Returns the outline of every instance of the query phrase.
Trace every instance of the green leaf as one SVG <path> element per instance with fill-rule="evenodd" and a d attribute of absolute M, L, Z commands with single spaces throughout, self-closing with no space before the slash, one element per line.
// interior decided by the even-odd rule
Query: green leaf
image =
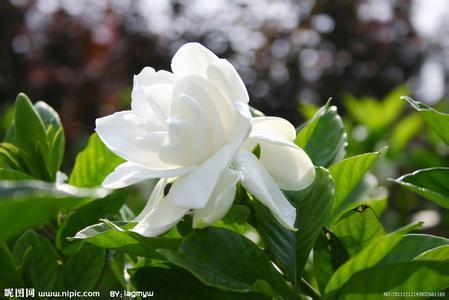
<path fill-rule="evenodd" d="M 207 286 L 188 272 L 179 268 L 146 267 L 128 271 L 132 274 L 132 281 L 137 290 L 144 291 L 153 291 L 155 296 L 162 299 L 180 300 L 213 299 L 231 300 L 238 299 L 261 299 L 260 294 L 250 294 L 248 293 L 244 294 L 226 291 Z"/>
<path fill-rule="evenodd" d="M 374 210 L 367 206 L 363 205 L 358 208 L 346 213 L 332 228 L 333 233 L 338 237 L 345 247 L 348 253 L 352 256 L 356 254 L 374 239 L 386 233 Z"/>
<path fill-rule="evenodd" d="M 32 245 L 35 240 L 36 240 L 38 236 L 35 232 L 34 230 L 30 229 L 26 231 L 25 231 L 16 241 L 13 248 L 12 253 L 13 256 L 15 261 L 18 266 L 22 265 L 23 257 L 24 259 L 25 254 Z"/>
<path fill-rule="evenodd" d="M 0 181 L 0 229 L 0 241 L 4 241 L 22 232 L 28 228 L 41 224 L 47 221 L 52 217 L 56 216 L 59 210 L 64 209 L 74 209 L 88 203 L 94 199 L 106 196 L 106 191 L 102 189 L 79 189 L 72 187 L 67 189 L 70 193 L 65 192 L 57 188 L 56 185 L 40 181 Z"/>
<path fill-rule="evenodd" d="M 47 153 L 49 153 L 49 148 L 45 126 L 36 110 L 27 96 L 21 93 L 17 96 L 15 108 L 14 128 L 16 145 L 23 154 L 22 156 L 24 159 L 30 172 L 33 177 L 47 181 L 52 181 L 55 177 L 56 173 L 51 175 L 45 164 L 46 160 L 44 158 Z"/>
<path fill-rule="evenodd" d="M 72 239 L 81 240 L 96 246 L 108 249 L 112 249 L 144 257 L 156 258 L 160 258 L 160 255 L 155 250 L 161 248 L 175 249 L 179 246 L 180 240 L 176 238 L 154 237 L 145 237 L 130 231 L 138 222 L 114 222 L 116 223 L 109 222 L 92 225 L 78 232 Z"/>
<path fill-rule="evenodd" d="M 329 170 L 332 177 L 335 183 L 335 196 L 330 216 L 327 223 L 330 226 L 343 214 L 347 211 L 351 204 L 347 200 L 351 193 L 355 190 L 357 186 L 362 180 L 364 176 L 374 163 L 378 157 L 384 150 L 377 152 L 367 153 L 351 157 L 335 164 Z"/>
<path fill-rule="evenodd" d="M 9 169 L 0 168 L 0 180 L 29 180 L 33 179 L 32 177 L 27 174 L 22 172 Z"/>
<path fill-rule="evenodd" d="M 57 278 L 59 270 L 59 266 L 57 262 L 57 254 L 50 241 L 42 238 L 35 238 L 32 243 L 32 247 L 26 252 L 23 264 L 23 275 L 27 286 L 31 286 L 37 290 L 52 291 Z"/>
<path fill-rule="evenodd" d="M 49 127 L 51 125 L 55 128 L 59 128 L 62 126 L 58 113 L 51 107 L 46 103 L 42 101 L 39 101 L 35 103 L 34 107 L 45 127 Z"/>
<path fill-rule="evenodd" d="M 46 129 L 39 115 L 29 99 L 25 94 L 21 93 L 17 96 L 15 110 L 15 119 L 14 117 L 16 140 L 17 146 L 25 152 L 31 154 L 35 153 L 37 144 L 40 143 L 46 145 L 47 136 L 46 135 Z"/>
<path fill-rule="evenodd" d="M 187 270 L 200 280 L 207 285 L 230 291 L 241 292 L 260 292 L 269 296 L 274 295 L 278 295 L 288 299 L 292 298 L 290 292 L 281 274 L 276 271 L 271 262 L 263 252 L 252 242 L 239 234 L 223 228 L 210 227 L 203 230 L 196 230 L 182 241 L 177 251 L 164 249 L 158 250 L 166 259 L 177 266 Z"/>
<path fill-rule="evenodd" d="M 314 272 L 320 292 L 324 294 L 326 286 L 333 274 L 342 264 L 348 260 L 349 256 L 345 248 L 336 235 L 331 232 L 327 231 L 320 234 L 314 246 L 313 253 L 313 268 Z"/>
<path fill-rule="evenodd" d="M 388 254 L 388 255 L 383 258 L 379 264 L 388 264 L 405 261 L 409 261 L 417 257 L 423 253 L 437 247 L 442 246 L 449 245 L 449 239 L 431 235 L 423 234 L 407 234 Z"/>
<path fill-rule="evenodd" d="M 316 177 L 314 183 L 306 189 L 301 191 L 284 191 L 285 195 L 296 208 L 297 214 L 296 223 L 295 227 L 299 229 L 295 232 L 287 230 L 276 221 L 268 209 L 257 201 L 255 201 L 256 215 L 256 221 L 258 230 L 265 243 L 277 259 L 278 264 L 287 276 L 295 285 L 299 284 L 299 280 L 311 250 L 327 218 L 331 208 L 334 191 L 333 181 L 327 170 L 321 167 L 316 167 Z"/>
<path fill-rule="evenodd" d="M 70 245 L 70 242 L 65 239 L 68 237 L 72 237 L 80 230 L 93 224 L 97 223 L 99 219 L 106 217 L 109 215 L 117 212 L 125 202 L 127 197 L 127 192 L 119 190 L 103 198 L 95 200 L 78 209 L 70 215 L 58 229 L 56 237 L 56 245 L 58 249 L 63 249 Z"/>
<path fill-rule="evenodd" d="M 10 169 L 29 174 L 29 170 L 21 156 L 20 150 L 16 146 L 12 144 L 6 143 L 0 143 L 0 163 L 2 168 Z"/>
<path fill-rule="evenodd" d="M 358 99 L 349 95 L 344 100 L 345 107 L 350 115 L 359 123 L 367 127 L 371 131 L 376 131 L 384 129 L 394 121 L 397 119 L 403 108 L 403 101 L 401 100 L 401 96 L 406 95 L 410 92 L 406 86 L 401 86 L 392 91 L 381 101 L 369 97 L 365 97 Z"/>
<path fill-rule="evenodd" d="M 57 287 L 58 290 L 67 290 L 90 291 L 95 287 L 101 276 L 105 262 L 105 251 L 104 249 L 89 245 L 85 245 L 81 250 L 69 258 L 64 264 L 61 270 L 58 278 Z"/>
<path fill-rule="evenodd" d="M 49 168 L 51 174 L 56 174 L 60 167 L 64 156 L 65 144 L 65 138 L 64 133 L 61 122 L 59 116 L 56 111 L 44 102 L 38 101 L 34 106 L 42 121 L 46 129 L 47 141 L 49 147 L 49 151 L 48 155 L 44 156 L 45 161 Z"/>
<path fill-rule="evenodd" d="M 422 225 L 421 223 L 414 223 L 386 235 L 382 235 L 375 239 L 359 252 L 340 267 L 333 275 L 329 281 L 325 291 L 324 299 L 334 299 L 338 291 L 355 273 L 374 266 L 378 263 L 398 244 L 405 234 L 413 230 Z"/>
<path fill-rule="evenodd" d="M 407 101 L 414 109 L 418 111 L 423 118 L 441 138 L 445 143 L 449 145 L 449 114 L 443 113 L 436 110 L 420 102 L 414 100 L 409 97 L 403 97 L 403 99 Z"/>
<path fill-rule="evenodd" d="M 106 147 L 96 133 L 91 135 L 91 136 L 85 149 L 81 152 L 80 152 L 76 158 L 75 164 L 70 177 L 69 182 L 72 185 L 82 187 L 89 187 L 100 186 L 105 177 L 115 169 L 120 163 L 124 162 L 124 160 L 113 153 Z"/>
<path fill-rule="evenodd" d="M 432 249 L 425 252 L 416 257 L 415 260 L 428 261 L 445 261 L 449 262 L 449 245 L 444 245 Z M 447 284 L 449 285 L 449 281 Z"/>
<path fill-rule="evenodd" d="M 247 206 L 243 205 L 234 204 L 226 214 L 223 219 L 223 222 L 227 224 L 241 224 L 241 225 L 245 224 L 247 220 L 250 215 L 250 210 Z"/>
<path fill-rule="evenodd" d="M 12 256 L 6 244 L 4 243 L 0 243 L 0 264 L 1 268 L 0 277 L 0 289 L 2 289 L 22 286 L 23 284 L 21 281 L 20 276 L 15 264 Z"/>
<path fill-rule="evenodd" d="M 405 147 L 412 138 L 419 133 L 423 125 L 423 121 L 419 114 L 415 112 L 415 113 L 409 115 L 403 118 L 396 126 L 393 131 L 389 140 L 389 149 L 388 153 L 391 155 L 396 155 L 400 153 Z"/>
<path fill-rule="evenodd" d="M 449 262 L 440 262 L 434 261 L 430 262 L 422 261 L 411 261 L 379 266 L 364 270 L 354 275 L 349 282 L 344 285 L 339 293 L 339 298 L 346 299 L 381 299 L 385 292 L 408 292 L 412 295 L 417 295 L 416 292 L 426 292 L 435 293 L 449 287 Z"/>
<path fill-rule="evenodd" d="M 346 153 L 347 139 L 343 123 L 340 117 L 337 113 L 337 108 L 334 106 L 330 106 L 330 101 L 328 101 L 326 105 L 320 108 L 311 120 L 310 120 L 299 129 L 295 143 L 300 147 L 304 149 L 315 165 L 327 167 L 343 159 Z"/>
<path fill-rule="evenodd" d="M 432 201 L 445 208 L 449 208 L 449 168 L 440 167 L 438 168 L 430 168 L 416 171 L 410 174 L 403 175 L 402 177 L 392 181 Z"/>
<path fill-rule="evenodd" d="M 433 293 L 444 290 L 449 287 L 449 246 L 442 246 L 429 250 L 412 261 L 397 262 L 390 264 L 377 266 L 367 269 L 355 274 L 342 288 L 338 295 L 343 298 L 357 297 L 367 299 L 377 299 L 382 296 L 388 291 L 411 292 L 429 292 Z"/>

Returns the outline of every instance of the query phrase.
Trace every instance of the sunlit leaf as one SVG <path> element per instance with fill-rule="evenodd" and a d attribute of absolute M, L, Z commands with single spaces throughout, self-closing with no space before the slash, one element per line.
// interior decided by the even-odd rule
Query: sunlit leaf
<path fill-rule="evenodd" d="M 366 153 L 348 158 L 332 166 L 329 170 L 335 183 L 335 196 L 332 208 L 331 215 L 328 220 L 328 225 L 332 225 L 344 212 L 351 208 L 351 202 L 346 200 L 362 180 L 367 171 L 369 170 L 383 150 L 378 152 Z"/>
<path fill-rule="evenodd" d="M 69 183 L 75 186 L 84 187 L 91 187 L 100 186 L 105 177 L 115 169 L 118 165 L 124 161 L 124 160 L 113 153 L 105 146 L 96 133 L 93 133 L 90 137 L 85 149 L 79 153 L 76 159 L 75 164 L 69 179 Z"/>
<path fill-rule="evenodd" d="M 398 244 L 405 234 L 422 225 L 419 223 L 417 224 L 413 224 L 399 229 L 386 235 L 382 235 L 373 240 L 368 245 L 340 267 L 332 276 L 327 285 L 324 299 L 333 299 L 336 295 L 341 287 L 356 273 L 363 270 L 374 266 L 378 263 Z"/>
<path fill-rule="evenodd" d="M 61 209 L 74 209 L 83 205 L 97 198 L 101 198 L 107 195 L 106 191 L 102 189 L 79 189 L 72 187 L 67 187 L 64 192 L 54 184 L 38 181 L 0 181 L 0 229 L 0 241 L 4 241 L 20 233 L 28 228 L 44 223 L 56 215 Z"/>
<path fill-rule="evenodd" d="M 156 249 L 164 248 L 171 249 L 177 249 L 180 242 L 180 240 L 176 238 L 154 237 L 145 237 L 130 231 L 138 222 L 118 222 L 114 223 L 110 222 L 105 222 L 87 227 L 77 233 L 73 238 L 75 240 L 82 240 L 96 246 L 108 249 L 112 249 L 144 257 L 160 258 L 160 254 L 156 253 Z"/>
<path fill-rule="evenodd" d="M 445 208 L 449 208 L 449 168 L 439 167 L 441 168 L 432 168 L 415 171 L 414 173 L 404 175 L 397 179 L 392 181 L 432 201 Z"/>
<path fill-rule="evenodd" d="M 358 208 L 350 211 L 343 215 L 336 224 L 332 227 L 332 231 L 344 245 L 346 249 L 351 256 L 354 256 L 374 239 L 386 233 L 379 219 L 374 210 L 367 206 L 361 206 Z"/>
<path fill-rule="evenodd" d="M 296 208 L 297 212 L 297 217 L 295 227 L 299 229 L 295 232 L 286 229 L 277 222 L 266 207 L 255 201 L 256 213 L 256 221 L 258 230 L 266 244 L 273 253 L 282 269 L 294 284 L 298 283 L 311 250 L 319 233 L 324 225 L 331 208 L 334 191 L 333 182 L 328 171 L 323 168 L 316 168 L 316 178 L 313 184 L 305 190 L 299 191 L 284 191 L 285 195 Z"/>
<path fill-rule="evenodd" d="M 409 89 L 405 86 L 401 86 L 392 91 L 381 101 L 368 97 L 363 97 L 358 99 L 349 95 L 344 100 L 344 104 L 349 114 L 359 123 L 363 125 L 372 131 L 384 129 L 396 119 L 402 111 L 404 103 L 400 97 L 409 94 Z"/>
<path fill-rule="evenodd" d="M 445 143 L 449 145 L 449 114 L 443 113 L 436 110 L 418 101 L 416 101 L 408 97 L 403 97 L 403 99 L 407 101 L 415 110 L 417 110 L 424 119 L 433 129 L 441 138 Z"/>
<path fill-rule="evenodd" d="M 106 217 L 113 213 L 117 212 L 126 200 L 127 195 L 127 191 L 117 191 L 103 198 L 92 201 L 74 212 L 62 223 L 57 232 L 56 237 L 56 244 L 59 249 L 69 246 L 70 242 L 65 239 L 68 237 L 72 237 L 79 231 L 84 228 L 97 223 L 99 219 Z"/>
<path fill-rule="evenodd" d="M 299 128 L 295 142 L 299 146 L 305 150 L 315 165 L 327 167 L 343 159 L 346 153 L 347 139 L 343 123 L 337 112 L 337 108 L 334 106 L 330 106 L 330 100 L 326 105 L 320 108 L 313 118 Z"/>

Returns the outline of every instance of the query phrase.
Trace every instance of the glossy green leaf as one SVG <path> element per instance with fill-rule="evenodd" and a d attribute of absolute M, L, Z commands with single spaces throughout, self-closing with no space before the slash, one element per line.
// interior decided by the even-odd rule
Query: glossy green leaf
<path fill-rule="evenodd" d="M 91 187 L 100 186 L 105 177 L 115 169 L 120 163 L 124 162 L 124 160 L 113 153 L 106 147 L 96 133 L 93 133 L 90 137 L 87 145 L 84 150 L 79 153 L 76 159 L 74 167 L 70 176 L 69 183 L 75 186 L 84 187 Z"/>
<path fill-rule="evenodd" d="M 430 168 L 416 171 L 410 174 L 403 175 L 402 177 L 392 181 L 403 186 L 408 189 L 432 201 L 445 208 L 449 208 L 449 168 L 439 167 L 441 168 Z"/>
<path fill-rule="evenodd" d="M 397 230 L 386 235 L 382 235 L 376 238 L 363 249 L 341 266 L 333 275 L 329 281 L 326 288 L 324 298 L 327 299 L 334 299 L 338 291 L 355 273 L 374 266 L 378 263 L 398 244 L 405 234 L 421 226 L 421 223 L 415 223 Z"/>
<path fill-rule="evenodd" d="M 441 246 L 449 245 L 449 239 L 441 237 L 431 235 L 423 234 L 407 234 L 388 254 L 388 255 L 383 258 L 379 264 L 388 264 L 396 262 L 410 261 L 425 252 L 438 247 Z"/>
<path fill-rule="evenodd" d="M 285 195 L 296 208 L 297 212 L 297 218 L 295 227 L 299 229 L 295 232 L 287 230 L 275 220 L 268 209 L 255 200 L 256 214 L 256 221 L 258 230 L 267 246 L 275 256 L 278 263 L 287 276 L 294 284 L 298 284 L 308 257 L 317 237 L 323 226 L 332 206 L 332 201 L 334 193 L 333 181 L 326 169 L 321 167 L 316 169 L 316 178 L 313 184 L 306 189 L 301 191 L 284 191 Z"/>
<path fill-rule="evenodd" d="M 443 113 L 436 110 L 418 101 L 416 101 L 408 97 L 403 97 L 403 99 L 407 101 L 414 109 L 418 111 L 423 118 L 441 138 L 445 143 L 449 145 L 449 114 Z"/>
<path fill-rule="evenodd" d="M 146 267 L 128 271 L 132 274 L 132 281 L 137 290 L 144 291 L 154 291 L 154 296 L 162 299 L 181 300 L 212 299 L 232 300 L 237 299 L 259 299 L 263 298 L 260 294 L 252 293 L 253 294 L 245 293 L 245 294 L 227 291 L 222 290 L 208 286 L 203 283 L 188 272 L 179 268 Z"/>
<path fill-rule="evenodd" d="M 102 274 L 105 262 L 105 249 L 89 245 L 85 245 L 81 250 L 72 256 L 66 261 L 61 269 L 57 284 L 57 290 L 67 290 L 90 291 L 95 287 Z"/>
<path fill-rule="evenodd" d="M 74 236 L 79 231 L 98 222 L 99 219 L 104 218 L 118 211 L 125 202 L 127 197 L 127 191 L 115 191 L 115 192 L 105 197 L 93 201 L 80 208 L 71 214 L 58 229 L 56 236 L 56 244 L 58 249 L 62 249 L 69 246 L 70 242 L 65 238 Z"/>
<path fill-rule="evenodd" d="M 13 258 L 6 244 L 4 243 L 0 243 L 0 264 L 1 268 L 0 275 L 0 289 L 24 286 L 23 285 L 21 278 Z"/>
<path fill-rule="evenodd" d="M 429 250 L 421 254 L 415 258 L 415 260 L 424 261 L 445 261 L 449 262 L 449 245 L 443 245 Z"/>
<path fill-rule="evenodd" d="M 339 267 L 349 259 L 349 256 L 344 246 L 335 234 L 326 230 L 325 232 L 321 232 L 314 246 L 313 253 L 313 270 L 320 292 L 324 294 L 326 286 L 333 274 Z"/>
<path fill-rule="evenodd" d="M 108 249 L 112 249 L 144 257 L 161 257 L 155 250 L 160 248 L 175 249 L 179 246 L 180 240 L 176 238 L 154 237 L 145 237 L 130 231 L 138 222 L 109 222 L 92 225 L 78 232 L 73 238 L 75 240 L 82 240 L 96 246 Z"/>
<path fill-rule="evenodd" d="M 26 253 L 31 247 L 33 243 L 38 237 L 38 236 L 34 230 L 30 229 L 26 231 L 16 240 L 16 241 L 12 250 L 12 254 L 16 263 L 16 265 L 20 266 Z"/>
<path fill-rule="evenodd" d="M 21 93 L 17 96 L 15 108 L 14 128 L 16 145 L 22 153 L 22 157 L 26 163 L 31 175 L 36 178 L 47 181 L 52 181 L 57 173 L 51 174 L 46 163 L 45 157 L 50 151 L 47 138 L 46 128 L 38 113 L 27 96 Z"/>
<path fill-rule="evenodd" d="M 397 262 L 386 265 L 381 265 L 366 269 L 354 275 L 342 288 L 338 295 L 345 299 L 361 298 L 366 299 L 377 299 L 383 296 L 385 292 L 409 292 L 413 293 L 420 292 L 427 292 L 433 293 L 441 291 L 449 287 L 449 246 L 441 246 L 428 251 L 412 261 L 407 261 Z"/>
<path fill-rule="evenodd" d="M 49 149 L 48 155 L 45 156 L 45 160 L 48 165 L 51 174 L 56 174 L 60 167 L 64 156 L 65 144 L 65 140 L 64 131 L 58 114 L 54 109 L 44 102 L 40 101 L 35 103 L 34 107 L 42 121 L 46 129 L 47 141 Z"/>
<path fill-rule="evenodd" d="M 348 198 L 362 180 L 367 171 L 369 170 L 383 150 L 377 152 L 367 153 L 351 157 L 335 164 L 329 170 L 332 177 L 335 183 L 335 196 L 330 216 L 327 223 L 330 227 L 346 211 L 351 208 L 351 202 Z"/>
<path fill-rule="evenodd" d="M 8 143 L 0 143 L 0 167 L 4 169 L 14 170 L 20 172 L 27 174 L 31 174 L 25 162 L 21 156 L 20 150 L 15 145 Z"/>
<path fill-rule="evenodd" d="M 22 271 L 24 278 L 26 284 L 38 290 L 52 291 L 57 278 L 59 270 L 59 266 L 57 262 L 57 254 L 51 243 L 48 239 L 39 238 L 35 238 L 32 243 L 32 247 L 26 252 L 23 264 L 23 269 Z"/>
<path fill-rule="evenodd" d="M 402 262 L 389 265 L 383 265 L 364 270 L 354 275 L 348 283 L 344 285 L 339 293 L 340 297 L 346 299 L 381 299 L 385 292 L 408 292 L 418 298 L 416 292 L 421 292 L 434 293 L 443 290 L 449 286 L 449 262 L 439 262 L 413 261 L 411 262 Z"/>
<path fill-rule="evenodd" d="M 242 236 L 227 229 L 212 227 L 201 230 L 196 230 L 182 241 L 177 251 L 164 249 L 158 250 L 166 259 L 177 266 L 187 270 L 204 283 L 211 286 L 231 291 L 240 292 L 259 292 L 269 296 L 274 295 L 279 295 L 287 299 L 291 298 L 290 291 L 281 275 L 273 266 L 271 262 L 265 254 L 254 243 Z"/>
<path fill-rule="evenodd" d="M 0 229 L 0 241 L 4 241 L 22 232 L 28 228 L 41 224 L 47 221 L 52 217 L 56 216 L 59 210 L 64 209 L 73 209 L 88 203 L 94 199 L 106 196 L 106 190 L 67 188 L 65 192 L 57 188 L 56 185 L 40 181 L 0 181 Z"/>
<path fill-rule="evenodd" d="M 57 112 L 51 107 L 46 103 L 42 101 L 39 101 L 35 103 L 34 107 L 45 127 L 49 127 L 51 125 L 55 128 L 59 128 L 62 126 L 61 121 Z"/>
<path fill-rule="evenodd" d="M 25 153 L 34 154 L 35 149 L 39 143 L 44 146 L 46 145 L 46 141 L 47 139 L 45 126 L 36 110 L 28 97 L 21 92 L 17 97 L 16 101 L 14 122 L 15 126 L 16 142 L 19 148 L 21 148 Z"/>
<path fill-rule="evenodd" d="M 343 123 L 337 112 L 337 108 L 334 106 L 330 106 L 330 101 L 325 106 L 321 107 L 314 117 L 301 127 L 298 131 L 295 143 L 305 150 L 315 165 L 327 167 L 343 159 L 346 153 L 347 139 Z"/>
<path fill-rule="evenodd" d="M 343 215 L 337 223 L 333 226 L 332 231 L 339 239 L 343 244 L 350 255 L 354 256 L 374 239 L 385 234 L 384 228 L 374 210 L 367 206 L 361 206 L 358 208 L 350 211 Z"/>

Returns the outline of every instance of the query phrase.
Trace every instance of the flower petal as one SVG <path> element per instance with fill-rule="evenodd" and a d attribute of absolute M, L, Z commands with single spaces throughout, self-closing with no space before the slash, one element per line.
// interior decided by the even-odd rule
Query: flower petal
<path fill-rule="evenodd" d="M 227 60 L 223 59 L 218 59 L 210 64 L 207 69 L 207 76 L 210 81 L 218 88 L 232 101 L 241 101 L 245 103 L 249 103 L 249 96 L 245 86 L 242 80 L 239 75 L 235 69 Z"/>
<path fill-rule="evenodd" d="M 283 139 L 289 141 L 295 140 L 296 136 L 296 131 L 293 125 L 285 119 L 277 117 L 257 117 L 252 119 L 252 130 L 250 136 L 254 136 L 258 137 L 263 136 L 279 139 Z"/>
<path fill-rule="evenodd" d="M 129 111 L 123 111 L 106 117 L 100 118 L 96 120 L 96 130 L 99 136 L 109 149 L 118 155 L 129 161 L 151 170 L 170 170 L 180 168 L 179 165 L 168 164 L 162 161 L 159 157 L 159 152 L 163 141 L 166 135 L 166 131 L 158 131 L 149 124 Z"/>
<path fill-rule="evenodd" d="M 168 198 L 163 198 L 163 191 L 167 182 L 161 180 L 162 182 L 156 191 L 156 189 L 150 197 L 149 202 L 142 213 L 135 219 L 140 222 L 131 230 L 145 236 L 150 237 L 157 236 L 167 231 L 182 219 L 182 218 L 188 211 L 188 209 L 176 207 Z"/>
<path fill-rule="evenodd" d="M 218 183 L 215 187 L 211 196 L 205 207 L 194 211 L 193 218 L 193 228 L 204 228 L 224 217 L 231 207 L 236 193 L 236 186 L 241 174 L 230 169 L 226 169 L 223 173 Z"/>
<path fill-rule="evenodd" d="M 183 113 L 168 120 L 168 133 L 161 147 L 160 158 L 167 163 L 172 163 L 185 166 L 192 165 L 196 165 L 203 162 L 213 154 L 213 134 L 208 123 L 208 117 L 201 108 L 197 101 L 189 96 L 182 94 L 178 102 L 178 108 Z"/>
<path fill-rule="evenodd" d="M 237 109 L 235 125 L 232 131 L 231 138 L 231 143 L 224 146 L 206 161 L 191 172 L 177 179 L 174 183 L 167 197 L 177 206 L 194 209 L 203 208 L 207 203 L 224 170 L 228 167 L 236 153 L 248 135 L 250 130 L 249 116 L 244 111 L 241 107 L 236 107 Z"/>
<path fill-rule="evenodd" d="M 168 84 L 172 84 L 175 79 L 174 75 L 172 73 L 162 70 L 156 72 L 153 68 L 149 67 L 144 67 L 140 73 L 134 76 L 133 81 L 133 89 L 140 89 L 141 87 L 145 87 L 150 85 L 163 83 Z"/>
<path fill-rule="evenodd" d="M 260 157 L 261 162 L 274 179 L 277 184 L 281 189 L 290 190 L 301 190 L 307 188 L 315 180 L 315 169 L 312 162 L 304 150 L 292 143 L 290 146 L 279 145 L 271 142 L 263 142 L 259 144 L 261 148 Z"/>
<path fill-rule="evenodd" d="M 178 77 L 195 74 L 201 76 L 206 77 L 206 72 L 208 65 L 219 58 L 213 53 L 205 47 L 198 43 L 187 43 L 180 47 L 180 48 L 175 54 L 172 60 L 171 65 L 172 70 L 174 74 Z"/>
<path fill-rule="evenodd" d="M 193 167 L 189 167 L 173 169 L 159 170 L 151 170 L 138 165 L 131 162 L 126 162 L 121 164 L 103 180 L 102 186 L 106 188 L 115 189 L 121 188 L 132 185 L 138 182 L 151 178 L 160 178 L 177 177 L 183 175 L 187 173 L 193 169 Z"/>
<path fill-rule="evenodd" d="M 163 125 L 165 120 L 171 111 L 169 111 L 174 83 L 175 82 L 174 75 L 166 71 L 161 71 L 155 72 L 155 70 L 149 67 L 145 67 L 139 74 L 134 76 L 131 107 L 132 111 L 138 116 L 152 123 L 156 121 L 156 124 Z"/>
<path fill-rule="evenodd" d="M 164 195 L 164 191 L 167 184 L 167 178 L 163 178 L 158 181 L 153 190 L 151 193 L 150 197 L 146 204 L 144 208 L 140 213 L 135 219 L 135 221 L 142 221 L 157 205 L 160 200 L 163 199 Z"/>
<path fill-rule="evenodd" d="M 182 95 L 186 95 L 192 98 L 196 101 L 206 117 L 211 131 L 213 140 L 212 142 L 214 150 L 218 150 L 221 146 L 225 144 L 226 140 L 230 133 L 235 116 L 232 103 L 225 98 L 221 92 L 205 79 L 196 75 L 189 75 L 177 81 L 173 94 L 172 111 L 172 115 L 176 115 L 183 114 L 180 103 L 181 103 Z"/>
<path fill-rule="evenodd" d="M 296 211 L 284 195 L 276 184 L 273 179 L 257 158 L 257 157 L 250 152 L 243 150 L 238 152 L 233 164 L 236 169 L 242 173 L 241 183 L 246 189 L 262 203 L 269 208 L 275 218 L 285 227 L 291 230 L 295 229 L 294 228 L 296 216 Z"/>

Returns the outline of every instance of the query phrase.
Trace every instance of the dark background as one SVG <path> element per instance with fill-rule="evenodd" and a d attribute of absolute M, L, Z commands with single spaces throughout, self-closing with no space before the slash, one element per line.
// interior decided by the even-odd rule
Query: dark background
<path fill-rule="evenodd" d="M 343 100 L 347 94 L 380 98 L 396 87 L 407 83 L 416 99 L 435 105 L 448 96 L 449 66 L 449 0 L 356 0 L 251 1 L 197 0 L 186 1 L 146 0 L 123 1 L 111 0 L 37 0 L 2 0 L 0 4 L 0 112 L 3 117 L 1 126 L 5 127 L 8 111 L 18 92 L 26 92 L 33 101 L 45 100 L 60 113 L 68 140 L 66 169 L 69 169 L 74 156 L 83 145 L 86 136 L 93 131 L 95 118 L 129 107 L 132 75 L 138 73 L 145 65 L 159 69 L 169 69 L 171 57 L 181 44 L 190 41 L 199 41 L 220 56 L 229 59 L 237 69 L 248 88 L 252 105 L 267 114 L 285 117 L 298 126 L 304 119 L 298 111 L 298 104 L 306 102 L 321 105 L 331 96 L 342 115 L 346 116 Z M 388 163 L 397 162 L 389 176 L 396 176 L 423 166 L 435 166 L 448 162 L 448 149 L 438 143 L 419 140 L 418 144 L 429 153 L 418 163 L 410 163 L 409 157 L 394 157 Z M 393 185 L 390 200 L 394 213 L 390 213 L 389 222 L 403 225 L 404 218 L 412 213 L 438 209 Z M 439 230 L 449 223 L 447 213 L 442 219 Z M 382 183 L 387 176 L 385 172 L 380 176 Z M 373 149 L 361 147 L 360 151 L 368 151 Z"/>

